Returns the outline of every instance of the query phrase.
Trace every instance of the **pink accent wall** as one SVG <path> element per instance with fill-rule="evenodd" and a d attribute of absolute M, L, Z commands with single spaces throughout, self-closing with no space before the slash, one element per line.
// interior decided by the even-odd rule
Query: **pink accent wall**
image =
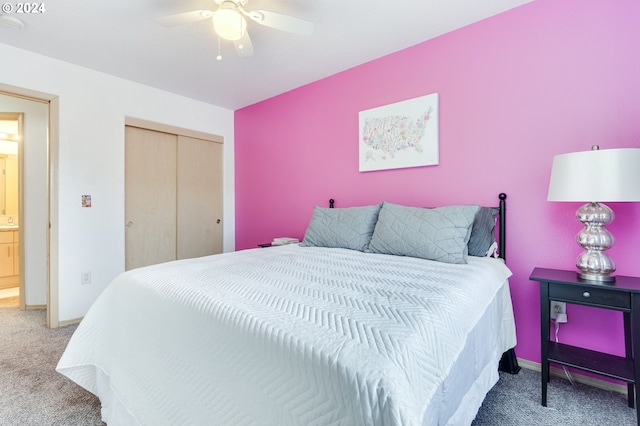
<path fill-rule="evenodd" d="M 573 218 L 579 203 L 553 203 L 546 200 L 552 157 L 557 154 L 588 149 L 595 143 L 603 148 L 640 147 L 640 3 L 634 0 L 539 0 L 235 112 L 236 204 L 236 248 L 252 248 L 277 236 L 303 237 L 315 204 L 327 206 L 329 198 L 336 198 L 336 208 L 377 203 L 384 200 L 418 206 L 475 203 L 496 206 L 498 192 L 508 193 L 507 263 L 514 274 L 510 281 L 518 332 L 517 356 L 539 363 L 539 286 L 527 279 L 534 266 L 572 269 L 579 250 L 574 237 L 582 226 Z M 440 98 L 440 162 L 438 166 L 358 173 L 358 111 L 436 92 Z M 622 314 L 569 305 L 569 322 L 561 328 L 559 340 L 623 356 Z M 609 228 L 618 239 L 610 253 L 618 263 L 618 275 L 640 275 L 640 203 L 611 203 L 617 218 Z"/>

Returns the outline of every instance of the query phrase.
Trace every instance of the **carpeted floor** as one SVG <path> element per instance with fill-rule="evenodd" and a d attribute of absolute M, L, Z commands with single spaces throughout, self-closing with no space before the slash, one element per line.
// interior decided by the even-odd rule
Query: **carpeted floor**
<path fill-rule="evenodd" d="M 56 329 L 47 329 L 45 311 L 41 310 L 22 311 L 16 307 L 0 308 L 0 426 L 38 426 L 53 425 L 60 426 L 105 425 L 100 419 L 100 404 L 97 398 L 63 376 L 55 372 L 55 366 L 76 326 L 69 326 Z"/>
<path fill-rule="evenodd" d="M 500 372 L 500 380 L 487 396 L 472 426 L 523 426 L 538 425 L 561 426 L 636 426 L 636 410 L 628 407 L 626 395 L 596 388 L 578 383 L 574 386 L 564 378 L 552 377 L 548 386 L 547 408 L 540 404 L 541 380 L 539 372 L 523 368 L 516 376 Z"/>
<path fill-rule="evenodd" d="M 55 366 L 76 326 L 69 326 L 51 330 L 46 328 L 45 312 L 41 310 L 22 311 L 14 307 L 0 309 L 0 426 L 82 426 L 105 425 L 100 419 L 100 404 L 97 398 L 55 371 Z M 539 425 L 562 426 L 612 425 L 621 426 L 637 424 L 635 410 L 627 407 L 626 396 L 579 384 L 574 388 L 566 379 L 552 378 L 548 392 L 548 407 L 540 406 L 540 373 L 530 370 L 522 369 L 518 375 L 501 374 L 499 382 L 488 394 L 472 426 L 498 426 Z"/>

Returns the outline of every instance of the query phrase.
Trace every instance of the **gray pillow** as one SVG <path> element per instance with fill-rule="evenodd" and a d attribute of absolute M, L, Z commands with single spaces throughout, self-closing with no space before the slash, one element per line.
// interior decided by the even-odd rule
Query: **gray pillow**
<path fill-rule="evenodd" d="M 480 208 L 475 217 L 471 232 L 468 248 L 468 254 L 472 256 L 485 256 L 491 246 L 495 241 L 495 232 L 494 232 L 497 216 L 500 210 L 490 207 L 480 207 Z"/>
<path fill-rule="evenodd" d="M 417 207 L 410 207 L 384 202 L 379 214 L 377 223 L 368 249 L 375 253 L 410 256 L 449 263 L 462 264 L 467 263 L 468 247 L 472 224 L 480 207 L 475 205 L 459 206 L 450 206 L 428 209 Z"/>
<path fill-rule="evenodd" d="M 382 204 L 377 205 L 342 208 L 324 208 L 317 205 L 314 209 L 311 221 L 305 233 L 301 246 L 307 246 L 339 248 L 344 248 L 361 251 L 367 251 Z"/>

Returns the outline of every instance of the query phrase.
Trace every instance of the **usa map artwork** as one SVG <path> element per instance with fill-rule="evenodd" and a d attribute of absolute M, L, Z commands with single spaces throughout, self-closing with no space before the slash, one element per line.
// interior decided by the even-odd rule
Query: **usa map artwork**
<path fill-rule="evenodd" d="M 438 148 L 438 93 L 359 112 L 359 172 L 367 171 L 437 165 L 439 161 Z"/>

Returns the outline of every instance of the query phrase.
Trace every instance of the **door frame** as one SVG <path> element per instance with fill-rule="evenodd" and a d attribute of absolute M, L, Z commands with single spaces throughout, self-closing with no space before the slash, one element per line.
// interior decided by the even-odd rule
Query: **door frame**
<path fill-rule="evenodd" d="M 0 94 L 48 104 L 48 123 L 46 147 L 47 151 L 47 200 L 46 205 L 48 221 L 46 236 L 46 284 L 47 300 L 46 307 L 47 327 L 54 328 L 59 327 L 59 295 L 58 278 L 59 274 L 58 255 L 58 184 L 59 120 L 59 97 L 52 94 L 0 83 Z M 20 300 L 21 308 L 26 308 L 24 301 L 24 270 L 25 265 L 23 229 L 20 227 Z M 21 185 L 19 192 L 20 215 L 24 216 L 23 199 L 24 192 Z M 24 158 L 21 151 L 19 160 L 21 177 L 24 170 L 23 164 Z"/>
<path fill-rule="evenodd" d="M 203 132 L 165 124 L 142 119 L 130 117 L 125 117 L 125 126 L 137 127 L 139 128 L 161 132 L 200 139 L 223 144 L 225 139 L 221 136 Z"/>

